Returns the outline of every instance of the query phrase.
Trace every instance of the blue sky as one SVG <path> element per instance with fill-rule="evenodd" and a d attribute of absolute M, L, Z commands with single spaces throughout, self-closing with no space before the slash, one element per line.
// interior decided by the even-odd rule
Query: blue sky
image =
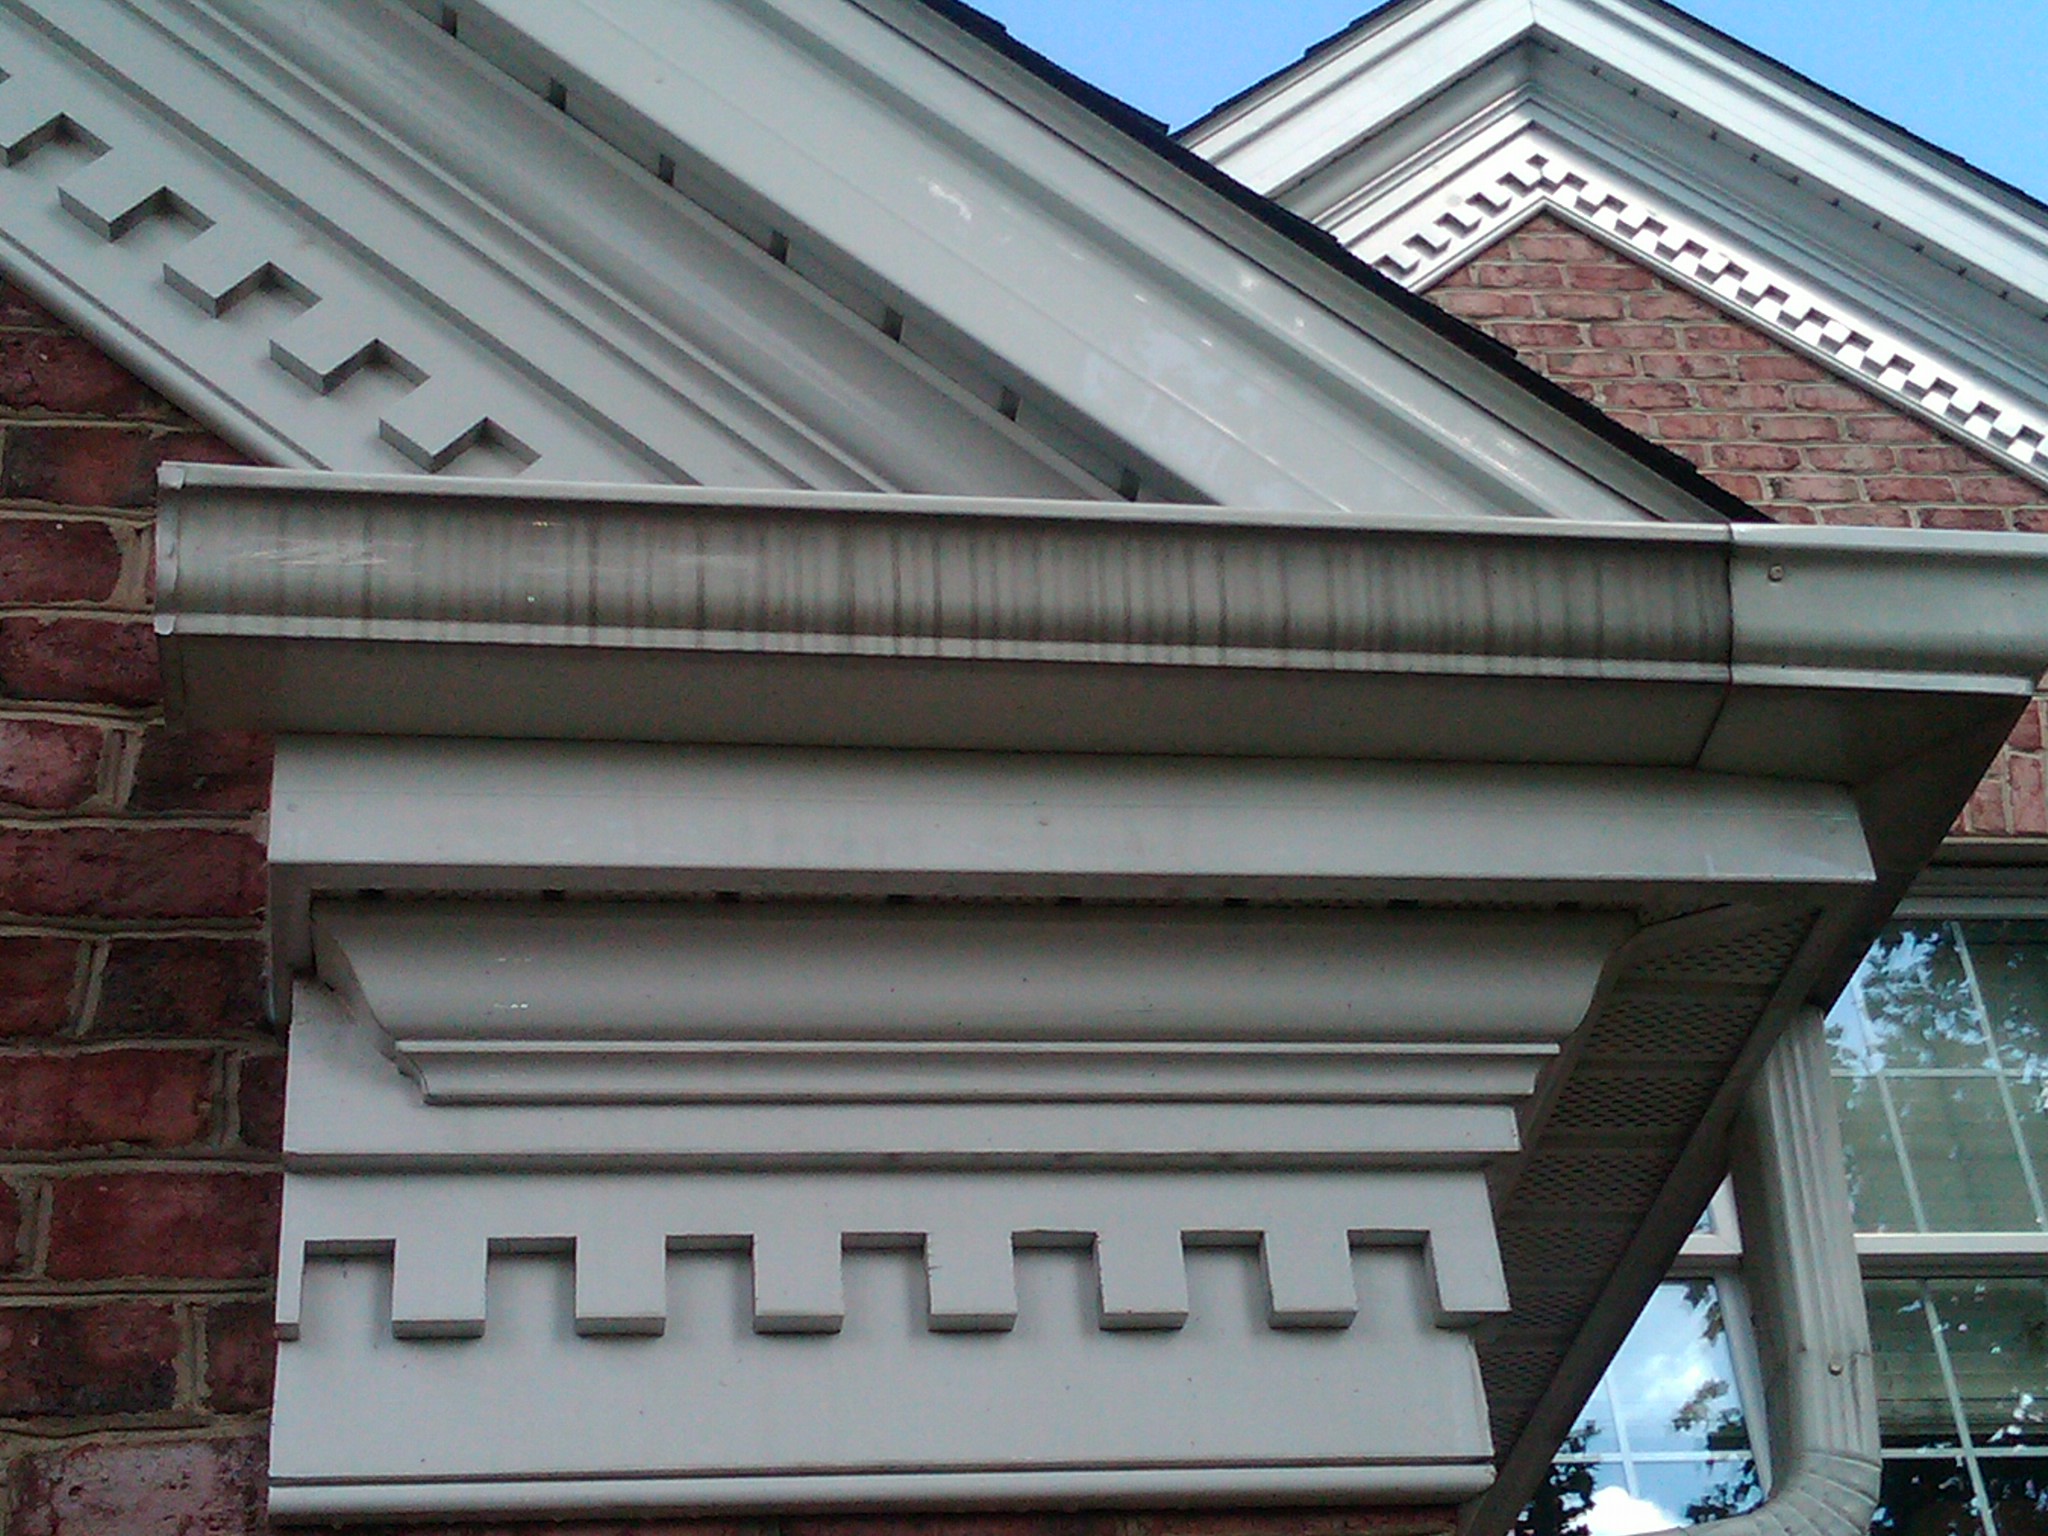
<path fill-rule="evenodd" d="M 1689 12 L 2036 196 L 2048 201 L 2048 0 L 1684 0 Z M 1021 39 L 1097 85 L 1178 128 L 1370 9 L 1376 0 L 972 0 Z"/>

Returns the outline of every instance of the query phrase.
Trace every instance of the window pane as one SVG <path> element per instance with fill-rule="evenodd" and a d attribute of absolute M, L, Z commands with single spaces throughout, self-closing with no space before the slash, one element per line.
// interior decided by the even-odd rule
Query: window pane
<path fill-rule="evenodd" d="M 1592 1462 L 1560 1460 L 1552 1465 L 1541 1490 L 1520 1515 L 1514 1529 L 1517 1536 L 1594 1536 L 1597 1520 L 1597 1536 L 1625 1536 L 1613 1529 L 1616 1505 L 1625 1509 L 1630 1498 L 1620 1464 L 1612 1461 Z"/>
<path fill-rule="evenodd" d="M 1837 1078 L 1835 1084 L 1855 1224 L 1860 1231 L 1915 1231 L 1917 1226 L 1885 1107 L 1882 1087 L 1875 1077 Z"/>
<path fill-rule="evenodd" d="M 1616 1431 L 1617 1418 L 1605 1378 L 1603 1378 L 1586 1405 L 1566 1442 L 1560 1449 L 1560 1454 L 1578 1454 L 1600 1455 L 1618 1450 L 1620 1444 Z"/>
<path fill-rule="evenodd" d="M 1657 1508 L 1666 1526 L 1698 1523 L 1744 1513 L 1761 1503 L 1763 1495 L 1754 1461 L 1748 1457 L 1676 1462 L 1649 1462 L 1637 1464 L 1637 1498 Z"/>
<path fill-rule="evenodd" d="M 1857 994 L 1846 1009 L 1837 1005 L 1845 1031 L 1839 1048 L 1851 1057 L 1843 1063 L 1849 1070 L 1864 1072 L 1920 1068 L 1967 1068 L 1987 1066 L 1991 1049 L 1951 924 L 1917 924 L 1888 929 L 1872 947 L 1850 987 Z"/>
<path fill-rule="evenodd" d="M 2048 1459 L 1987 1457 L 1979 1464 L 1999 1536 L 2048 1536 Z"/>
<path fill-rule="evenodd" d="M 1972 1443 L 1980 1449 L 2048 1445 L 2048 1289 L 2039 1279 L 1934 1281 L 1929 1288 L 1955 1378 Z"/>
<path fill-rule="evenodd" d="M 1975 1512 L 1970 1481 L 1960 1461 L 1934 1460 L 1886 1460 L 1883 1469 L 1879 1507 L 1870 1527 L 1872 1536 L 1976 1536 L 1982 1529 Z"/>
<path fill-rule="evenodd" d="M 1882 1445 L 1888 1448 L 1946 1447 L 1959 1444 L 1956 1420 L 1937 1355 L 1922 1285 L 1912 1281 L 1867 1282 L 1864 1294 L 1873 1340 Z"/>
<path fill-rule="evenodd" d="M 2048 1086 L 2048 922 L 2012 922 L 1967 924 L 1967 941 L 1990 1018 L 1998 1057 L 2005 1070 L 2025 1082 Z"/>
<path fill-rule="evenodd" d="M 1906 1156 L 1930 1230 L 2035 1231 L 2039 1225 L 2020 1159 L 2020 1150 L 1995 1076 L 1954 1078 L 1892 1078 L 1888 1083 Z"/>
<path fill-rule="evenodd" d="M 1559 1451 L 1542 1490 L 1517 1521 L 1518 1536 L 1629 1536 L 1742 1512 L 1762 1499 L 1735 1376 L 1719 1289 L 1713 1281 L 1667 1282 L 1658 1288 Z"/>
<path fill-rule="evenodd" d="M 1735 1390 L 1733 1366 L 1725 1335 L 1718 1294 L 1710 1281 L 1659 1286 L 1609 1371 L 1605 1381 L 1619 1417 L 1626 1449 L 1629 1453 L 1746 1449 L 1750 1442 Z"/>

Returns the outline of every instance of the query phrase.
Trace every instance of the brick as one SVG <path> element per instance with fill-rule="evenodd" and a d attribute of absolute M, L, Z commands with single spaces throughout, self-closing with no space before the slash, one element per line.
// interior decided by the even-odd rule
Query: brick
<path fill-rule="evenodd" d="M 121 1049 L 78 1054 L 0 1056 L 0 1145 L 17 1152 L 53 1152 L 119 1147 L 167 1150 L 204 1143 L 212 1128 L 214 1065 L 209 1055 L 195 1051 Z"/>
<path fill-rule="evenodd" d="M 1879 444 L 1851 444 L 1838 446 L 1816 445 L 1807 450 L 1807 459 L 1813 468 L 1829 472 L 1870 473 L 1889 473 L 1898 468 L 1898 450 Z"/>
<path fill-rule="evenodd" d="M 1802 410 L 1853 413 L 1886 408 L 1876 398 L 1861 390 L 1840 383 L 1828 383 L 1793 389 L 1793 402 L 1795 407 Z"/>
<path fill-rule="evenodd" d="M 222 1439 L 90 1443 L 39 1450 L 23 1456 L 14 1469 L 8 1536 L 254 1536 L 263 1529 L 265 1442 L 259 1434 Z"/>
<path fill-rule="evenodd" d="M 164 413 L 161 398 L 92 343 L 74 334 L 0 333 L 0 405 L 15 410 L 42 410 L 60 414 L 133 417 Z"/>
<path fill-rule="evenodd" d="M 1645 377 L 1711 380 L 1735 378 L 1736 374 L 1736 360 L 1721 355 L 1708 353 L 1644 353 L 1637 361 Z"/>
<path fill-rule="evenodd" d="M 1742 437 L 1746 425 L 1740 417 L 1702 412 L 1690 412 L 1656 417 L 1654 436 L 1672 443 L 1681 441 L 1702 442 L 1727 440 Z"/>
<path fill-rule="evenodd" d="M 280 1185 L 274 1174 L 194 1171 L 84 1175 L 53 1180 L 47 1259 L 48 1275 L 62 1282 L 139 1278 L 158 1280 L 264 1280 L 274 1272 Z"/>
<path fill-rule="evenodd" d="M 1472 320 L 1533 317 L 1537 312 L 1536 300 L 1530 295 L 1490 291 L 1436 288 L 1429 294 L 1442 308 L 1455 315 Z"/>
<path fill-rule="evenodd" d="M 1510 238 L 1509 247 L 1518 262 L 1592 263 L 1610 259 L 1611 253 L 1590 237 L 1552 225 L 1547 228 L 1526 227 Z"/>
<path fill-rule="evenodd" d="M 1894 505 L 1853 504 L 1821 507 L 1816 509 L 1815 521 L 1834 526 L 1889 527 L 1905 528 L 1913 526 L 1913 519 L 1905 509 Z"/>
<path fill-rule="evenodd" d="M 2006 806 L 2003 777 L 1995 771 L 1981 782 L 1955 823 L 1954 829 L 1968 835 L 2010 835 L 2011 828 Z"/>
<path fill-rule="evenodd" d="M 1796 448 L 1774 445 L 1741 442 L 1718 444 L 1712 450 L 1711 462 L 1718 468 L 1764 472 L 1797 470 L 1804 461 L 1802 451 Z"/>
<path fill-rule="evenodd" d="M 2021 510 L 2012 515 L 2012 526 L 2017 531 L 2035 533 L 2048 533 L 2048 507 L 2040 510 Z"/>
<path fill-rule="evenodd" d="M 0 910 L 41 917 L 144 918 L 253 918 L 261 912 L 266 895 L 262 847 L 243 833 L 189 829 L 61 827 L 53 828 L 0 828 Z"/>
<path fill-rule="evenodd" d="M 102 522 L 15 516 L 0 519 L 0 603 L 27 605 L 81 602 L 105 602 L 114 594 L 122 569 L 121 551 L 110 527 Z"/>
<path fill-rule="evenodd" d="M 1562 380 L 1575 378 L 1602 379 L 1633 376 L 1636 372 L 1634 359 L 1623 354 L 1596 352 L 1550 353 L 1543 361 L 1542 371 L 1554 378 Z"/>
<path fill-rule="evenodd" d="M 1794 354 L 1772 350 L 1752 353 L 1737 360 L 1740 378 L 1751 381 L 1817 382 L 1827 377 L 1820 366 Z"/>
<path fill-rule="evenodd" d="M 8 431 L 4 466 L 0 466 L 0 496 L 66 505 L 117 508 L 143 507 L 154 502 L 158 466 L 172 460 L 246 464 L 247 458 L 209 434 L 194 432 L 155 433 L 126 426 L 15 426 Z"/>
<path fill-rule="evenodd" d="M 1982 471 L 1986 462 L 1973 450 L 1954 444 L 1930 444 L 1898 448 L 1896 452 L 1899 469 L 1909 473 L 1942 473 Z M 2048 495 L 2035 491 L 2033 495 L 2038 499 L 2048 499 Z"/>
<path fill-rule="evenodd" d="M 77 808 L 98 791 L 103 734 L 98 727 L 41 720 L 0 719 L 0 803 L 33 810 L 52 811 Z"/>
<path fill-rule="evenodd" d="M 154 705 L 161 697 L 156 637 L 149 622 L 77 617 L 42 618 L 19 616 L 0 620 L 0 696 L 36 701 L 94 703 L 136 708 Z"/>
<path fill-rule="evenodd" d="M 1658 382 L 1629 381 L 1612 384 L 1604 393 L 1603 401 L 1611 406 L 1652 411 L 1669 411 L 1686 409 L 1693 404 L 1693 392 L 1686 384 L 1668 381 Z"/>
<path fill-rule="evenodd" d="M 95 1015 L 89 1022 L 89 1034 L 104 1038 L 215 1039 L 266 1036 L 271 1032 L 265 1015 L 263 950 L 259 940 L 195 938 L 143 940 L 116 939 L 109 947 Z"/>
<path fill-rule="evenodd" d="M 271 741 L 267 736 L 251 733 L 211 732 L 176 732 L 157 726 L 144 735 L 128 808 L 141 811 L 229 814 L 260 812 L 267 807 L 272 759 Z"/>
<path fill-rule="evenodd" d="M 57 318 L 13 282 L 0 279 L 0 327 L 20 329 L 64 330 L 64 326 Z"/>
<path fill-rule="evenodd" d="M 1770 478 L 1767 485 L 1772 500 L 1790 500 L 1811 503 L 1848 503 L 1861 501 L 1862 483 L 1856 477 L 1795 474 Z"/>
<path fill-rule="evenodd" d="M 1789 397 L 1787 386 L 1778 384 L 1736 383 L 1708 383 L 1700 386 L 1698 393 L 1701 406 L 1713 410 L 1782 411 L 1787 408 Z"/>
<path fill-rule="evenodd" d="M 19 1266 L 26 1249 L 24 1226 L 27 1218 L 29 1203 L 18 1187 L 0 1180 L 0 1272 L 11 1272 Z"/>
<path fill-rule="evenodd" d="M 2044 781 L 2044 765 L 2041 756 L 2015 753 L 2008 757 L 2008 791 L 2013 834 L 2023 836 L 2048 836 L 2048 781 Z"/>
<path fill-rule="evenodd" d="M 1589 338 L 1592 345 L 1601 348 L 1615 348 L 1633 351 L 1670 349 L 1677 345 L 1677 332 L 1666 325 L 1636 323 L 1630 324 L 1602 323 L 1591 325 Z"/>
<path fill-rule="evenodd" d="M 1568 284 L 1572 289 L 1602 291 L 1651 289 L 1657 285 L 1657 279 L 1648 270 L 1633 263 L 1608 261 L 1597 263 L 1572 264 L 1565 269 Z"/>
<path fill-rule="evenodd" d="M 1840 425 L 1834 417 L 1816 415 L 1758 417 L 1750 428 L 1759 440 L 1774 442 L 1826 442 L 1838 440 L 1841 435 Z"/>
<path fill-rule="evenodd" d="M 2048 504 L 2048 493 L 2016 477 L 2004 476 L 1969 476 L 1957 480 L 1956 485 L 1959 499 L 1967 503 L 1996 506 L 2036 506 Z"/>
<path fill-rule="evenodd" d="M 1707 324 L 1687 327 L 1684 332 L 1684 345 L 1695 350 L 1734 352 L 1753 352 L 1759 346 L 1760 340 L 1756 333 L 1741 326 Z"/>
<path fill-rule="evenodd" d="M 1628 300 L 1627 311 L 1631 319 L 1638 321 L 1710 321 L 1718 317 L 1720 312 L 1709 302 L 1689 293 L 1671 289 L 1660 289 L 1634 295 Z"/>
<path fill-rule="evenodd" d="M 1902 503 L 1949 502 L 1956 500 L 1956 489 L 1953 482 L 1945 477 L 1872 476 L 1864 482 L 1869 500 Z"/>
<path fill-rule="evenodd" d="M 1502 323 L 1491 328 L 1494 338 L 1506 345 L 1518 349 L 1576 348 L 1586 345 L 1586 338 L 1580 326 L 1566 321 Z"/>
<path fill-rule="evenodd" d="M 1503 263 L 1480 263 L 1466 269 L 1469 281 L 1482 288 L 1533 290 L 1564 286 L 1564 273 L 1557 267 L 1545 264 Z"/>
<path fill-rule="evenodd" d="M 39 936 L 0 936 L 0 1037 L 19 1037 L 55 1034 L 71 1022 L 72 1002 L 86 948 L 77 940 Z"/>
<path fill-rule="evenodd" d="M 276 1346 L 272 1307 L 266 1302 L 238 1302 L 209 1306 L 204 1313 L 205 1364 L 202 1394 L 206 1406 L 219 1413 L 255 1413 L 267 1411 L 271 1405 Z"/>
<path fill-rule="evenodd" d="M 2041 752 L 2044 746 L 2044 709 L 2048 709 L 2038 698 L 2022 715 L 2009 738 L 2009 746 L 2017 752 Z"/>
<path fill-rule="evenodd" d="M 2004 515 L 1992 509 L 1951 507 L 1918 508 L 1916 519 L 1918 526 L 1925 528 L 1961 531 L 2005 531 L 2008 526 Z"/>
<path fill-rule="evenodd" d="M 159 1303 L 116 1302 L 101 1305 L 0 1307 L 0 1415 L 10 1418 L 88 1417 L 156 1412 L 173 1407 L 177 1389 L 177 1362 L 182 1346 L 181 1330 L 172 1307 Z"/>
<path fill-rule="evenodd" d="M 1535 311 L 1546 318 L 1590 321 L 1623 319 L 1625 312 L 1624 300 L 1618 294 L 1587 292 L 1544 292 L 1536 297 Z"/>
<path fill-rule="evenodd" d="M 274 1153 L 282 1150 L 285 1103 L 286 1060 L 283 1055 L 245 1057 L 241 1062 L 238 1096 L 238 1111 L 241 1143 L 255 1150 Z"/>
<path fill-rule="evenodd" d="M 1929 437 L 1929 430 L 1916 421 L 1902 416 L 1889 415 L 1851 416 L 1843 422 L 1843 435 L 1854 442 L 1891 442 L 1924 443 Z"/>

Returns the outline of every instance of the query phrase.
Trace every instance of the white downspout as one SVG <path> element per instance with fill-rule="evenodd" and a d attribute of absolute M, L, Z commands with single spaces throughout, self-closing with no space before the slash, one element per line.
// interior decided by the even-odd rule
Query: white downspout
<path fill-rule="evenodd" d="M 1774 1477 L 1770 1497 L 1750 1513 L 1688 1528 L 1696 1536 L 1864 1536 L 1877 1506 L 1881 1467 L 1872 1349 L 1859 1272 L 1822 1013 L 1808 1007 L 1777 1045 L 1751 1091 L 1735 1133 L 1732 1161 L 1746 1244 L 1745 1266 L 1762 1358 Z"/>

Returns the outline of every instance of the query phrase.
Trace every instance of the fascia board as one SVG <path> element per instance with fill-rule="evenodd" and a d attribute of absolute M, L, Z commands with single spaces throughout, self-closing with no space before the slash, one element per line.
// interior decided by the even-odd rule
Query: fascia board
<path fill-rule="evenodd" d="M 287 735 L 279 741 L 269 851 L 276 974 L 283 981 L 311 962 L 310 904 L 325 892 L 474 890 L 682 896 L 914 896 L 1024 899 L 1430 901 L 1453 895 L 1511 903 L 1634 901 L 1680 886 L 1704 902 L 1795 902 L 1868 889 L 1876 879 L 1859 812 L 1840 788 L 1797 781 L 1638 769 L 1304 762 L 1088 755 L 862 752 Z"/>
<path fill-rule="evenodd" d="M 966 336 L 1208 498 L 1229 504 L 1360 509 L 1419 496 L 1447 512 L 1491 510 L 1577 518 L 1714 516 L 1697 501 L 1419 323 L 1397 312 L 1192 179 L 914 6 L 763 7 L 679 13 L 629 0 L 588 0 L 578 7 L 481 0 L 474 7 L 571 92 L 586 91 L 782 211 L 805 232 Z M 759 74 L 780 82 L 773 90 L 741 84 Z"/>
<path fill-rule="evenodd" d="M 1255 189 L 1277 197 L 1360 140 L 1372 136 L 1488 59 L 1526 40 L 1537 20 L 1533 0 L 1447 0 L 1438 4 L 1412 4 L 1395 9 L 1375 25 L 1365 26 L 1330 53 L 1314 55 L 1255 95 L 1190 127 L 1182 137 L 1188 147 Z"/>

